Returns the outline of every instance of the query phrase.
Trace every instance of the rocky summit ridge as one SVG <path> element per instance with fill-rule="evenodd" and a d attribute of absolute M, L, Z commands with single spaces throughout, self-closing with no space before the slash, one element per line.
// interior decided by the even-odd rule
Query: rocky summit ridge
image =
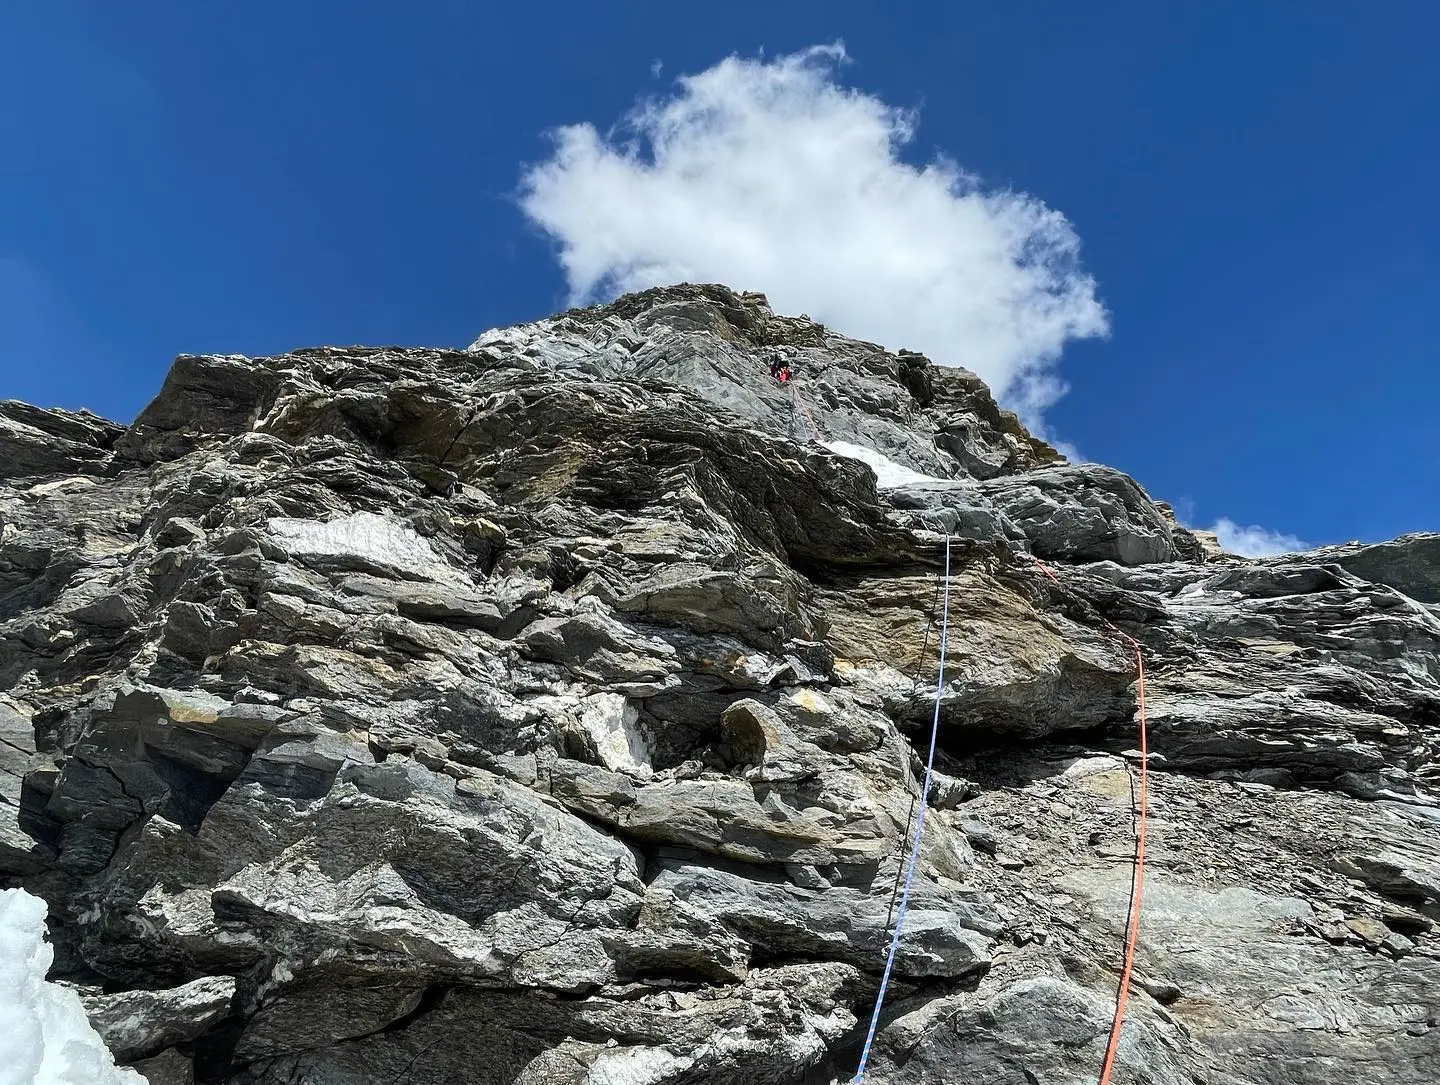
<path fill-rule="evenodd" d="M 1114 1081 L 1158 1085 L 1430 1085 L 1440 1066 L 1440 534 L 1254 561 L 1221 553 L 1119 470 L 1067 461 L 1002 410 L 976 376 L 775 314 L 761 295 L 687 284 L 484 334 L 469 349 L 315 348 L 274 357 L 182 356 L 134 424 L 7 402 L 0 421 L 0 878 L 48 901 L 56 980 L 77 986 L 110 1049 L 157 1084 L 819 1085 L 851 1077 L 887 950 L 901 846 L 913 818 L 934 691 L 944 536 L 953 535 L 948 675 L 940 693 L 940 761 L 919 873 L 869 1078 L 872 1085 L 1061 1085 L 1096 1081 L 1114 1004 L 1132 871 L 1137 692 L 1132 654 L 1107 621 L 1144 645 L 1150 727 L 1150 867 L 1135 987 Z M 768 375 L 775 350 L 795 366 L 793 387 Z"/>

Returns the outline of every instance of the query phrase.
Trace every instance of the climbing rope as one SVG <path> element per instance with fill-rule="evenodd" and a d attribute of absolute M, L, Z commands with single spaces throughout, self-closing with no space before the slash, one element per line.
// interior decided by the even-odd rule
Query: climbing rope
<path fill-rule="evenodd" d="M 889 929 L 894 917 L 894 909 L 899 896 L 904 868 L 903 862 L 897 863 L 895 879 L 890 900 L 887 908 L 886 929 Z M 907 842 L 910 838 L 910 832 L 913 825 L 917 801 L 916 796 L 911 794 L 905 829 L 901 839 Z"/>
<path fill-rule="evenodd" d="M 945 539 L 944 587 L 940 639 L 939 668 L 936 687 L 933 721 L 924 778 L 918 803 L 919 815 L 917 819 L 896 921 L 880 985 L 856 1074 L 853 1079 L 854 1085 L 862 1085 L 873 1045 L 901 937 L 922 844 L 928 806 L 925 798 L 930 794 L 937 743 L 948 643 L 948 620 L 950 601 L 951 542 L 948 534 Z"/>
<path fill-rule="evenodd" d="M 1126 1016 L 1141 926 L 1148 820 L 1148 730 L 1143 649 L 1138 641 L 1101 614 L 1102 623 L 1131 646 L 1137 669 L 1137 696 L 1140 755 L 1138 812 L 1131 895 L 1127 918 L 1125 948 L 1114 1014 L 1098 1084 L 1109 1085 L 1113 1074 Z M 937 745 L 941 698 L 948 647 L 951 554 L 950 537 L 946 535 L 944 589 L 940 641 L 940 655 L 932 730 L 924 779 L 918 805 L 920 814 L 911 846 L 898 915 L 880 985 L 853 1085 L 863 1085 L 905 920 L 923 838 L 928 803 L 924 800 L 929 794 Z M 1044 562 L 1032 557 L 1042 572 L 1065 593 L 1072 594 Z M 934 611 L 926 629 L 927 641 Z"/>
<path fill-rule="evenodd" d="M 823 434 L 803 396 L 796 381 L 792 378 L 789 382 L 792 394 L 792 406 L 798 404 L 807 419 L 815 439 L 818 443 L 823 440 Z"/>
<path fill-rule="evenodd" d="M 1148 811 L 1148 731 L 1146 706 L 1144 658 L 1140 643 L 1102 615 L 1101 620 L 1108 628 L 1129 643 L 1134 653 L 1137 670 L 1138 725 L 1140 752 L 1138 816 L 1132 886 L 1122 970 L 1113 1019 L 1098 1085 L 1109 1085 L 1114 1068 L 1128 1004 L 1132 976 L 1140 929 L 1145 866 Z M 1069 592 L 1051 570 L 1037 558 L 1033 558 L 1041 571 L 1063 591 Z"/>
<path fill-rule="evenodd" d="M 939 605 L 942 584 L 940 578 L 936 578 L 931 604 L 927 611 L 921 647 L 910 676 L 911 683 L 918 683 L 928 651 L 928 644 L 935 625 L 936 615 Z M 903 862 L 897 863 L 892 893 L 887 910 L 886 929 L 889 929 L 894 917 L 895 905 L 899 895 L 904 867 Z M 916 796 L 912 793 L 905 829 L 901 839 L 905 841 L 909 841 L 916 805 Z"/>

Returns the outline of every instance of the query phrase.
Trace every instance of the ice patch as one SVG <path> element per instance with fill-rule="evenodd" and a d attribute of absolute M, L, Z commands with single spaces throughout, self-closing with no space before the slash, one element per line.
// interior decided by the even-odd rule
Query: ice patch
<path fill-rule="evenodd" d="M 358 512 L 327 521 L 279 517 L 268 520 L 267 530 L 293 558 L 411 579 L 423 579 L 462 584 L 466 579 L 440 559 L 429 543 L 408 526 L 370 512 Z"/>
<path fill-rule="evenodd" d="M 91 1027 L 78 994 L 71 990 L 45 981 L 53 959 L 53 949 L 45 940 L 46 903 L 20 889 L 0 890 L 0 1024 L 0 1085 L 146 1085 L 145 1079 L 133 1069 L 117 1067 L 102 1039 Z"/>
<path fill-rule="evenodd" d="M 863 462 L 873 470 L 877 478 L 877 484 L 883 489 L 942 480 L 928 476 L 897 463 L 872 448 L 841 441 L 824 441 L 824 447 L 841 456 Z"/>

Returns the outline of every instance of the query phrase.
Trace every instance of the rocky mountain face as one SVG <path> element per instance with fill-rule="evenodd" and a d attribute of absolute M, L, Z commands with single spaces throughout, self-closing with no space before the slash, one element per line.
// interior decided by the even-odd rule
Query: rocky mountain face
<path fill-rule="evenodd" d="M 1150 730 L 1149 870 L 1135 987 L 1114 1081 L 1159 1085 L 1430 1085 L 1440 1068 L 1440 534 L 1255 561 L 1222 554 L 1118 470 L 1067 462 L 998 407 L 978 378 L 772 313 L 762 296 L 686 285 L 483 335 L 468 351 L 329 347 L 270 358 L 182 357 L 134 425 L 7 402 L 0 412 L 0 875 L 49 902 L 56 979 L 78 986 L 111 1049 L 157 1084 L 814 1085 L 851 1079 L 889 943 L 897 873 L 916 808 L 935 692 L 946 535 L 951 535 L 947 666 L 940 694 L 940 761 L 916 884 L 869 1078 L 873 1085 L 1062 1085 L 1096 1080 L 1114 1007 L 1132 873 L 1138 697 L 1133 652 L 1108 621 L 1144 645 Z M 789 387 L 771 379 L 766 360 L 777 349 L 796 369 Z"/>

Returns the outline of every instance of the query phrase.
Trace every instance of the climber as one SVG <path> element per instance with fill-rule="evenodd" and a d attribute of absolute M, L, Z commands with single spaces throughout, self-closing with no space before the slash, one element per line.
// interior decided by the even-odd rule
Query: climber
<path fill-rule="evenodd" d="M 784 366 L 783 356 L 777 351 L 771 354 L 769 361 L 769 366 L 772 377 L 778 380 L 781 371 Z"/>
<path fill-rule="evenodd" d="M 791 377 L 791 370 L 788 364 L 782 364 L 779 368 L 775 378 L 782 384 L 790 382 Z"/>

